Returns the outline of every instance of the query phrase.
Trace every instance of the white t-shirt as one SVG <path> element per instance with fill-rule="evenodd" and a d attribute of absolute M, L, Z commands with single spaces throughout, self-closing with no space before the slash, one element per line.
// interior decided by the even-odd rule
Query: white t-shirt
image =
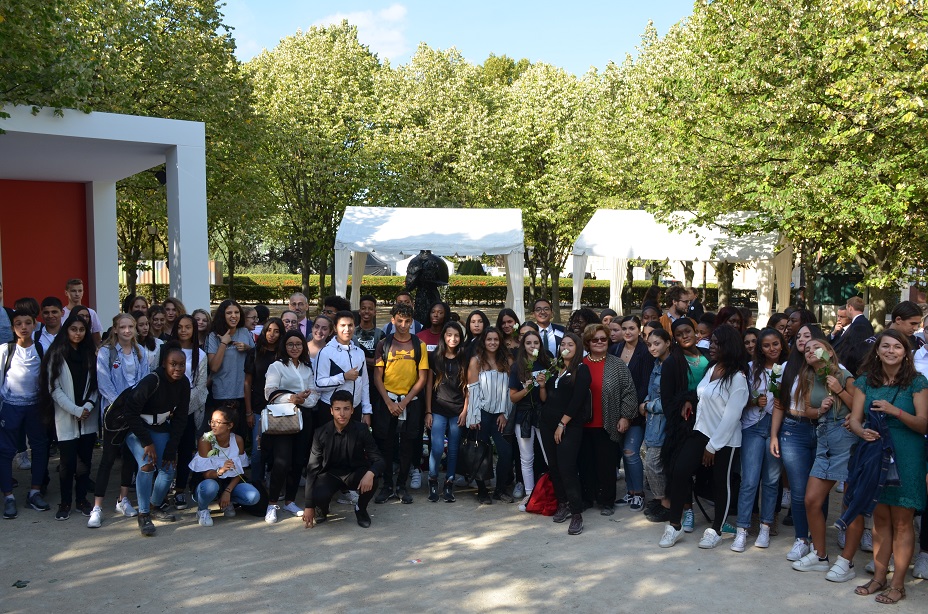
<path fill-rule="evenodd" d="M 53 333 L 49 332 L 43 324 L 40 334 L 39 342 L 42 346 L 43 350 L 47 351 L 52 343 L 56 337 L 58 333 Z"/>
<path fill-rule="evenodd" d="M 13 404 L 30 404 L 38 401 L 39 391 L 39 381 L 41 360 L 34 344 L 28 347 L 22 347 L 16 344 L 9 371 L 6 376 L 0 395 L 5 400 Z"/>

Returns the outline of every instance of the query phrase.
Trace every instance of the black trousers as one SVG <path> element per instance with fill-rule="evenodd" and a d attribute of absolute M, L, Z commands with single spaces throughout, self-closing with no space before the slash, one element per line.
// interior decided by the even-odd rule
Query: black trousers
<path fill-rule="evenodd" d="M 694 430 L 681 445 L 670 475 L 670 523 L 676 525 L 680 525 L 684 505 L 692 502 L 693 478 L 702 465 L 703 457 L 709 437 L 700 432 Z M 712 527 L 719 535 L 732 503 L 737 497 L 737 492 L 732 492 L 731 479 L 735 448 L 725 447 L 716 452 L 712 468 L 713 478 L 714 506 L 715 514 Z"/>
<path fill-rule="evenodd" d="M 102 454 L 95 482 L 95 497 L 104 497 L 113 465 L 121 450 L 121 464 L 120 487 L 130 487 L 132 482 L 132 476 L 138 468 L 134 457 L 125 446 L 124 439 L 128 432 L 116 433 L 104 429 L 103 436 Z M 124 441 L 117 444 L 113 442 L 117 436 Z"/>
<path fill-rule="evenodd" d="M 263 434 L 261 438 L 262 444 L 262 457 L 271 459 L 270 481 L 268 490 L 269 504 L 275 504 L 283 488 L 285 501 L 294 501 L 298 490 L 301 473 L 305 462 L 301 464 L 304 454 L 302 450 L 304 431 L 311 430 L 304 421 L 304 429 L 299 433 L 287 435 L 281 435 Z"/>
<path fill-rule="evenodd" d="M 619 444 L 611 440 L 608 433 L 602 428 L 588 428 L 584 427 L 582 437 L 579 462 L 582 493 L 582 499 L 587 506 L 597 503 L 607 507 L 613 507 L 616 499 L 616 477 L 615 468 L 620 448 Z"/>
<path fill-rule="evenodd" d="M 411 401 L 407 406 L 405 422 L 390 413 L 382 399 L 378 397 L 373 407 L 372 426 L 374 439 L 386 462 L 383 479 L 385 487 L 405 486 L 409 471 L 414 462 L 417 466 L 422 453 L 422 434 L 424 426 L 424 417 L 420 400 Z M 399 438 L 399 470 L 395 483 L 392 469 L 392 461 L 397 444 L 397 438 Z"/>
<path fill-rule="evenodd" d="M 93 451 L 97 438 L 96 433 L 82 435 L 76 439 L 58 442 L 60 457 L 59 479 L 62 505 L 71 505 L 74 500 L 72 486 L 76 485 L 76 502 L 86 501 Z"/>
<path fill-rule="evenodd" d="M 539 426 L 542 442 L 548 461 L 549 474 L 559 503 L 567 503 L 572 514 L 582 513 L 583 506 L 582 497 L 582 490 L 578 470 L 578 459 L 582 441 L 584 428 L 571 420 L 562 435 L 560 444 L 556 444 L 554 438 L 556 428 L 563 413 L 556 412 L 556 415 L 546 416 L 543 412 Z"/>
<path fill-rule="evenodd" d="M 345 490 L 358 490 L 360 482 L 368 470 L 364 469 L 358 469 L 353 473 L 345 475 L 337 475 L 329 473 L 319 474 L 312 490 L 312 497 L 314 505 L 327 513 L 332 499 L 336 494 Z M 359 494 L 358 506 L 359 510 L 366 510 L 376 491 L 378 480 L 375 476 L 373 486 L 368 492 Z"/>

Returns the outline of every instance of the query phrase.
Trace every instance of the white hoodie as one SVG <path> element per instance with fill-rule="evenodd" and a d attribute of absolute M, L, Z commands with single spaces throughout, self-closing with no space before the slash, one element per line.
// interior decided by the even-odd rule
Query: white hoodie
<path fill-rule="evenodd" d="M 368 376 L 364 350 L 353 342 L 343 346 L 336 338 L 332 338 L 318 354 L 315 364 L 315 383 L 321 394 L 321 401 L 330 404 L 332 394 L 338 390 L 347 390 L 353 394 L 353 407 L 361 406 L 363 414 L 372 414 L 372 408 L 370 398 Z M 344 373 L 353 369 L 358 369 L 359 375 L 355 381 L 346 381 Z"/>

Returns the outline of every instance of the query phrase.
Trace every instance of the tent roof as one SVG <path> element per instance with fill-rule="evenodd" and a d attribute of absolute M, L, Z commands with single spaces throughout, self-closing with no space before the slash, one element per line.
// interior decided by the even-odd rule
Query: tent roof
<path fill-rule="evenodd" d="M 690 225 L 681 231 L 672 230 L 664 223 L 657 221 L 650 212 L 639 210 L 597 210 L 574 244 L 572 254 L 626 259 L 723 261 L 736 262 L 772 258 L 775 254 L 778 241 L 777 233 L 761 233 L 739 237 L 729 237 L 723 227 L 747 220 L 753 214 L 742 212 L 719 217 L 717 225 L 706 227 Z M 685 223 L 693 215 L 679 212 L 676 219 Z"/>
<path fill-rule="evenodd" d="M 429 249 L 437 255 L 478 256 L 484 254 L 505 254 L 524 251 L 524 238 L 521 211 L 517 209 L 401 208 L 352 206 L 347 208 L 336 236 L 335 249 L 375 253 L 380 257 L 400 259 L 406 255 L 414 255 L 423 249 Z"/>

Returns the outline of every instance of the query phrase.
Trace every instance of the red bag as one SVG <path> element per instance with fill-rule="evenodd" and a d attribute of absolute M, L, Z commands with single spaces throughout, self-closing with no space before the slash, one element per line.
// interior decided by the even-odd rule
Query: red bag
<path fill-rule="evenodd" d="M 526 511 L 530 513 L 540 514 L 544 516 L 552 516 L 557 512 L 558 504 L 553 485 L 548 473 L 543 473 L 537 480 L 526 507 Z"/>

